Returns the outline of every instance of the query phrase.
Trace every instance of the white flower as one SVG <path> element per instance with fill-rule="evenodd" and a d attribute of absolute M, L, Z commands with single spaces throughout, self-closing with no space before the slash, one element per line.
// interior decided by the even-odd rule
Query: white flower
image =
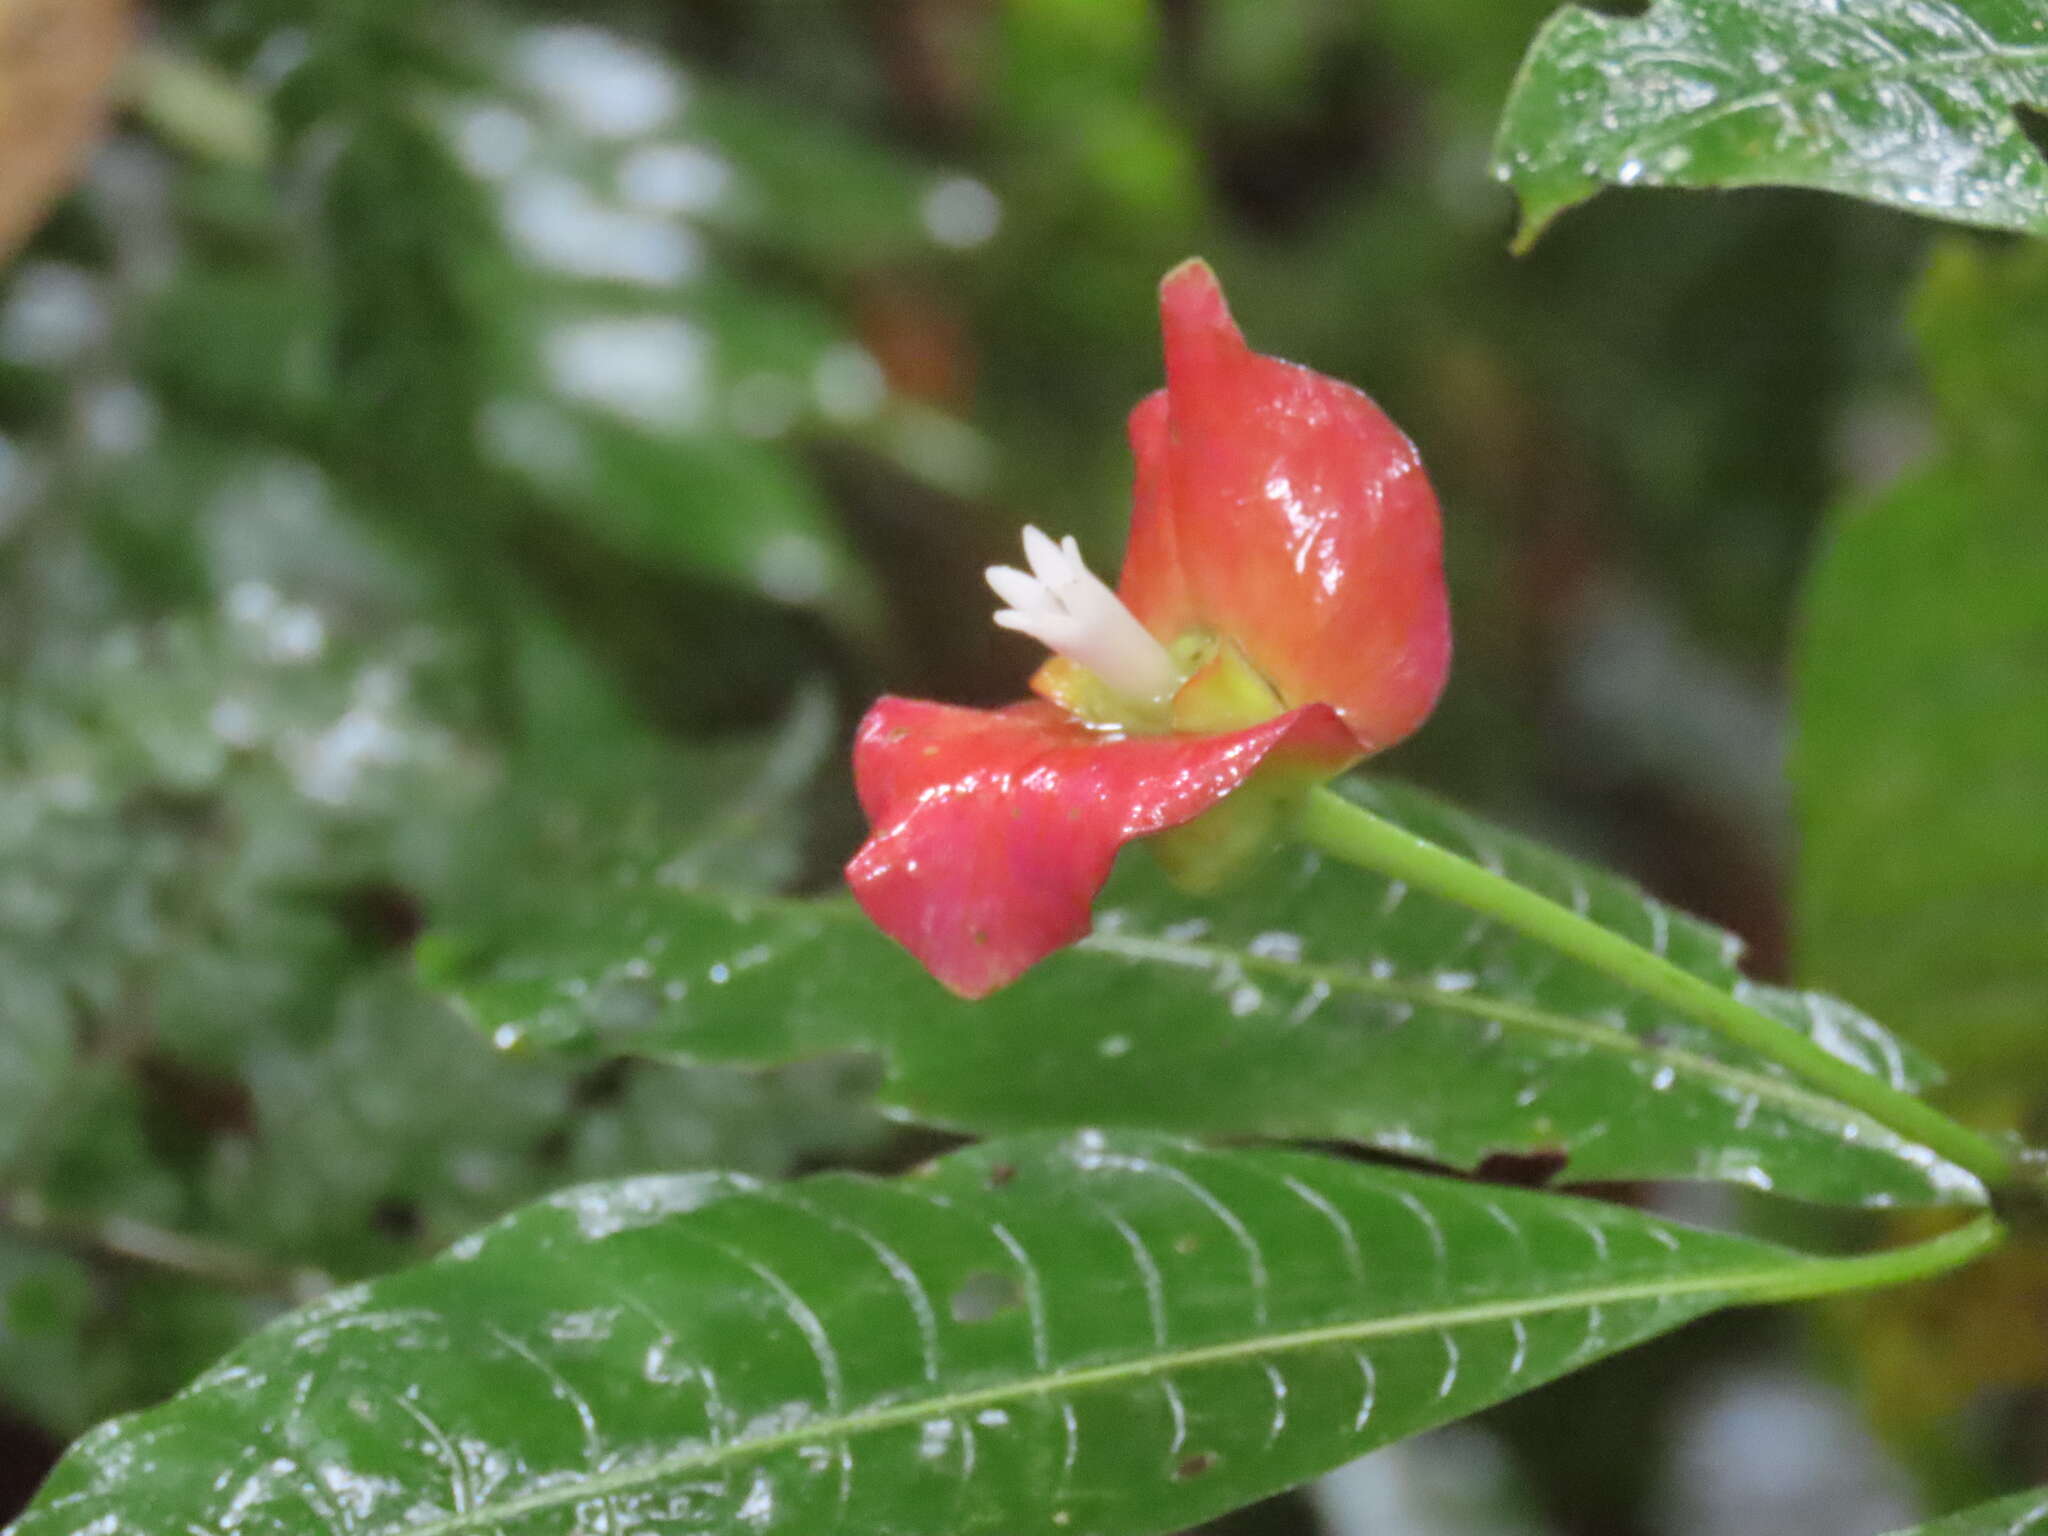
<path fill-rule="evenodd" d="M 1027 526 L 1022 535 L 1030 573 L 1007 566 L 992 566 L 985 571 L 988 584 L 1008 606 L 993 615 L 996 625 L 1029 635 L 1089 671 L 1114 692 L 1137 703 L 1165 703 L 1184 681 L 1165 647 L 1151 635 L 1109 587 L 1086 567 L 1073 536 L 1057 542 L 1034 526 Z"/>

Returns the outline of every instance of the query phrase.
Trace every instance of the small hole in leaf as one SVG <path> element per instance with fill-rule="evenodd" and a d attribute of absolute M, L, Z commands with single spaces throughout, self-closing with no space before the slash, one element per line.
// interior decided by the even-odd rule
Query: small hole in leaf
<path fill-rule="evenodd" d="M 1183 1459 L 1175 1469 L 1174 1476 L 1176 1481 L 1188 1481 L 1206 1474 L 1215 1466 L 1218 1458 L 1213 1452 L 1201 1452 Z"/>
<path fill-rule="evenodd" d="M 984 1322 L 1023 1305 L 1021 1287 L 1012 1276 L 993 1271 L 978 1271 L 968 1275 L 952 1293 L 948 1306 L 954 1321 L 967 1324 Z"/>

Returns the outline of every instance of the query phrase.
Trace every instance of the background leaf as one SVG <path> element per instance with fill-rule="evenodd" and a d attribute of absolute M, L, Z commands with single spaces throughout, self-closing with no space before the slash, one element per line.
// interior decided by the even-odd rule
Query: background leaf
<path fill-rule="evenodd" d="M 2019 105 L 2048 108 L 2048 12 L 2035 0 L 1659 0 L 1639 17 L 1617 17 L 1570 5 L 1550 20 L 1533 43 L 1502 117 L 1495 166 L 1523 200 L 1519 246 L 1530 244 L 1556 214 L 1609 185 L 1732 187 L 1774 184 L 1826 189 L 1970 224 L 2048 234 L 2048 165 L 2013 110 Z"/>
<path fill-rule="evenodd" d="M 1915 317 L 1942 418 L 1943 452 L 1873 503 L 1844 510 L 1811 581 L 1799 654 L 1799 737 L 1793 764 L 1802 839 L 1797 898 L 1800 969 L 1818 984 L 1841 989 L 1950 1062 L 1955 1091 L 1977 1111 L 2016 1125 L 2048 1092 L 2048 1068 L 2039 1051 L 2048 987 L 2041 963 L 2041 893 L 2048 888 L 2048 839 L 2040 831 L 2048 793 L 2048 715 L 2042 707 L 2048 652 L 2048 510 L 2040 489 L 2048 475 L 2048 388 L 2037 364 L 2048 351 L 2048 252 L 2029 247 L 1998 255 L 1946 246 L 1928 277 Z"/>
<path fill-rule="evenodd" d="M 426 942 L 429 978 L 453 989 L 503 1047 L 562 1046 L 758 1064 L 870 1049 L 888 1061 L 890 1101 L 917 1118 L 976 1132 L 1115 1121 L 1203 1133 L 1355 1138 L 1389 1150 L 1472 1168 L 1492 1152 L 1558 1154 L 1565 1178 L 1723 1177 L 1810 1198 L 1857 1204 L 1975 1199 L 1971 1178 L 1592 971 L 1467 911 L 1293 851 L 1238 889 L 1199 900 L 1176 895 L 1143 857 L 1128 859 L 1098 907 L 1095 935 L 989 1000 L 964 1006 L 932 983 L 846 900 L 760 901 L 697 885 L 656 853 L 616 864 L 597 881 L 524 895 Z M 1738 977 L 1732 938 L 1647 899 L 1639 890 L 1396 786 L 1351 786 L 1373 808 L 1562 900 L 1776 1014 L 1860 1066 L 1908 1087 L 1921 1069 L 1869 1020 L 1832 999 L 1759 987 Z"/>
<path fill-rule="evenodd" d="M 1147 1136 L 1085 1134 L 987 1145 L 892 1185 L 832 1175 L 777 1189 L 722 1175 L 647 1178 L 571 1191 L 467 1241 L 433 1264 L 343 1293 L 268 1328 L 169 1405 L 105 1427 L 70 1455 L 12 1535 L 217 1528 L 282 1535 L 358 1526 L 389 1533 L 542 1532 L 649 1523 L 756 1532 L 925 1528 L 971 1533 L 1060 1526 L 1112 1536 L 1176 1530 L 1797 1276 L 1813 1262 L 1769 1245 L 1674 1226 L 1625 1209 L 1281 1152 L 1210 1152 Z"/>
<path fill-rule="evenodd" d="M 1795 894 L 1797 962 L 1804 978 L 1845 991 L 1951 1067 L 1944 1100 L 1968 1119 L 2037 1133 L 2048 1120 L 2048 1063 L 2041 1052 L 2048 986 L 2041 962 L 2048 851 L 2040 810 L 2048 801 L 2048 716 L 2041 707 L 2048 670 L 2048 447 L 2041 434 L 2048 394 L 2038 363 L 2048 352 L 2048 249 L 2030 245 L 1996 253 L 1953 242 L 1939 249 L 1914 310 L 1914 327 L 1939 414 L 1936 453 L 1879 496 L 1841 509 L 1809 585 L 1797 658 L 1798 730 L 1792 764 L 1801 839 Z M 1897 1438 L 1957 1462 L 1970 1454 L 1952 1426 L 1966 1404 L 1983 1420 L 2009 1415 L 2015 1442 L 2042 1444 L 2037 1388 L 2048 1370 L 2048 1320 L 2035 1303 L 2048 1279 L 2048 1249 L 2025 1241 L 1916 1292 L 1860 1298 L 1847 1323 L 1870 1401 Z M 1943 1491 L 1951 1503 L 1982 1491 L 1984 1476 L 1951 1478 Z"/>

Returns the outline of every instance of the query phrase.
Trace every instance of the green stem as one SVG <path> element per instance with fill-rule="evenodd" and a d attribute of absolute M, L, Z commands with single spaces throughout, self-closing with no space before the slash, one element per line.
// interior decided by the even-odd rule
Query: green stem
<path fill-rule="evenodd" d="M 270 160 L 276 136 L 266 103 L 229 76 L 197 57 L 159 44 L 145 44 L 137 49 L 128 63 L 126 85 L 130 107 L 162 138 L 200 160 L 259 169 Z"/>
<path fill-rule="evenodd" d="M 1759 1303 L 1775 1303 L 1894 1286 L 1928 1278 L 1956 1269 L 2001 1246 L 2008 1234 L 2004 1225 L 1988 1214 L 1936 1238 L 1907 1246 L 1854 1257 L 1816 1260 L 1794 1276 L 1752 1292 L 1743 1299 Z"/>
<path fill-rule="evenodd" d="M 1495 918 L 1550 947 L 1586 963 L 1789 1070 L 1909 1140 L 1929 1148 L 1997 1190 L 2011 1180 L 2014 1170 L 2009 1154 L 1993 1140 L 1956 1122 L 1917 1097 L 1895 1088 L 1829 1052 L 1804 1035 L 1740 1001 L 1737 997 L 1566 907 L 1386 821 L 1328 789 L 1311 793 L 1298 821 L 1298 834 L 1308 843 L 1330 855 Z"/>
<path fill-rule="evenodd" d="M 293 1304 L 306 1302 L 332 1287 L 332 1280 L 316 1271 L 280 1265 L 260 1256 L 120 1216 L 79 1219 L 55 1213 L 32 1191 L 0 1195 L 0 1229 L 39 1243 L 65 1249 L 87 1259 L 122 1262 L 177 1274 L 215 1287 L 277 1297 Z"/>

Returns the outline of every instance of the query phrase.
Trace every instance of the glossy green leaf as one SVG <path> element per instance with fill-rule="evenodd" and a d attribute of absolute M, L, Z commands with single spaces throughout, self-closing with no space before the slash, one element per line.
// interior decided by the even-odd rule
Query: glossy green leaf
<path fill-rule="evenodd" d="M 2033 1490 L 1989 1503 L 1894 1534 L 1898 1536 L 2035 1536 L 2048 1531 L 2048 1487 Z"/>
<path fill-rule="evenodd" d="M 1942 411 L 1944 449 L 1934 464 L 1839 519 L 1807 595 L 1799 667 L 1799 737 L 1793 765 L 1802 838 L 1797 904 L 1801 973 L 1855 996 L 1951 1063 L 1959 1092 L 2005 1100 L 2048 1091 L 2040 1046 L 2048 983 L 2041 961 L 2048 846 L 2040 822 L 2048 797 L 2048 715 L 2041 706 L 2048 667 L 2048 448 L 2040 428 L 2048 407 L 2048 252 L 2029 247 L 1998 256 L 1955 247 L 1940 253 L 1918 306 L 1917 325 Z"/>
<path fill-rule="evenodd" d="M 12 1536 L 232 1529 L 253 1536 L 372 1531 L 391 1536 L 679 1529 L 720 1532 L 1069 1529 L 1109 1536 L 1177 1530 L 1305 1479 L 1374 1446 L 1463 1415 L 1726 1304 L 1793 1290 L 1825 1262 L 1604 1205 L 1278 1151 L 1207 1151 L 1152 1136 L 1083 1134 L 982 1146 L 894 1184 L 838 1175 L 774 1187 L 731 1176 L 653 1177 L 574 1190 L 501 1223 L 427 1266 L 344 1292 L 263 1331 L 170 1404 L 106 1426 L 76 1447 Z"/>
<path fill-rule="evenodd" d="M 1177 895 L 1142 855 L 1127 859 L 1098 907 L 1095 935 L 987 1001 L 963 1005 L 933 983 L 846 900 L 764 901 L 696 885 L 654 856 L 572 889 L 533 891 L 486 921 L 428 938 L 428 968 L 506 1047 L 564 1046 L 756 1065 L 860 1049 L 888 1060 L 890 1102 L 913 1117 L 978 1132 L 1114 1122 L 1201 1133 L 1349 1138 L 1466 1168 L 1497 1152 L 1562 1154 L 1565 1178 L 1722 1177 L 1817 1200 L 1884 1203 L 1975 1199 L 1974 1180 L 1600 975 L 1470 912 L 1300 852 L 1275 857 L 1262 875 L 1217 898 Z M 1490 828 L 1410 789 L 1353 786 L 1376 810 L 1578 908 L 1805 1030 L 1839 1054 L 1904 1087 L 1920 1082 L 1921 1070 L 1870 1020 L 1832 999 L 1760 987 L 1738 977 L 1734 939 L 1649 900 L 1633 886 Z"/>
<path fill-rule="evenodd" d="M 1558 213 L 1610 185 L 1734 187 L 1770 184 L 1819 188 L 1974 225 L 2048 233 L 2048 167 L 2015 113 L 2015 106 L 2048 107 L 2048 10 L 2034 0 L 1659 0 L 1639 17 L 1617 17 L 1570 5 L 1547 22 L 1530 49 L 1505 110 L 1496 145 L 1496 173 L 1515 187 L 1524 207 L 1518 245 L 1526 247 Z"/>

